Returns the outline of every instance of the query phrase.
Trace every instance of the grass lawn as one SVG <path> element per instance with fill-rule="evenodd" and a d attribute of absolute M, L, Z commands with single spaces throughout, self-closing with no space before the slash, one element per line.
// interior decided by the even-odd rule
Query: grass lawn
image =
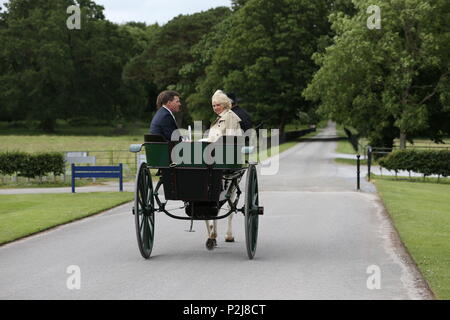
<path fill-rule="evenodd" d="M 0 244 L 10 242 L 16 239 L 42 231 L 58 225 L 62 224 L 95 214 L 116 206 L 130 201 L 134 198 L 134 194 L 130 192 L 109 192 L 99 193 L 55 194 L 32 194 L 10 195 L 0 195 Z"/>
<path fill-rule="evenodd" d="M 93 125 L 73 126 L 63 123 L 57 126 L 57 132 L 54 134 L 45 134 L 36 130 L 27 129 L 26 127 L 10 128 L 13 124 L 9 124 L 4 122 L 0 122 L 0 150 L 5 151 L 44 152 L 42 151 L 77 151 L 128 150 L 130 144 L 134 144 L 143 142 L 144 134 L 148 132 L 150 122 L 150 118 L 147 122 L 138 122 L 128 123 L 124 125 L 124 130 L 116 133 L 113 125 Z"/>
<path fill-rule="evenodd" d="M 64 182 L 62 181 L 52 182 L 54 181 L 41 182 L 37 182 L 30 180 L 31 181 L 22 182 L 22 181 L 14 183 L 0 184 L 0 189 L 11 189 L 34 188 L 52 188 L 71 187 L 71 181 Z M 75 179 L 75 187 L 89 186 L 96 185 L 104 185 L 106 180 L 107 179 L 98 179 L 95 183 L 90 179 Z M 117 179 L 113 180 L 117 182 Z"/>
<path fill-rule="evenodd" d="M 412 182 L 405 180 L 397 180 L 391 177 L 383 177 L 375 176 L 373 180 L 391 216 L 403 242 L 417 264 L 438 299 L 450 299 L 450 196 L 450 185 L 425 182 Z"/>
<path fill-rule="evenodd" d="M 356 152 L 351 144 L 348 140 L 341 140 L 337 142 L 337 147 L 335 151 L 336 153 L 349 154 L 356 154 Z"/>
<path fill-rule="evenodd" d="M 342 140 L 337 142 L 337 147 L 335 151 L 336 153 L 345 154 L 350 154 L 355 155 L 355 159 L 340 158 L 336 158 L 335 161 L 337 163 L 351 165 L 355 166 L 357 165 L 356 154 L 357 154 L 350 142 L 347 140 Z M 363 159 L 364 154 L 364 150 L 360 150 L 360 154 L 361 156 L 360 161 L 360 165 L 367 165 L 367 160 Z M 377 165 L 376 161 L 372 161 L 372 165 Z"/>
<path fill-rule="evenodd" d="M 350 142 L 347 140 L 341 140 L 337 142 L 337 147 L 335 151 L 336 153 L 349 154 L 357 154 Z M 363 138 L 362 137 L 359 141 L 359 150 L 360 154 L 364 154 L 364 150 L 365 151 L 363 146 L 366 146 L 368 143 L 367 139 Z"/>
<path fill-rule="evenodd" d="M 356 155 L 354 159 L 338 158 L 334 159 L 336 163 L 351 165 L 356 166 L 357 164 Z M 363 159 L 362 160 L 362 156 L 360 159 L 360 166 L 367 165 L 367 160 Z"/>
<path fill-rule="evenodd" d="M 0 139 L 0 150 L 5 151 L 21 151 L 33 153 L 35 152 L 52 151 L 95 151 L 128 150 L 130 144 L 143 143 L 143 135 L 135 136 L 126 135 L 124 136 L 72 136 L 50 135 L 2 135 Z"/>

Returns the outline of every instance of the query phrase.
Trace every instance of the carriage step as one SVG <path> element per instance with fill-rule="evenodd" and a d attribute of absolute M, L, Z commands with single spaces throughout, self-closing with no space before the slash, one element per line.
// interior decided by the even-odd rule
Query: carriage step
<path fill-rule="evenodd" d="M 264 207 L 260 206 L 262 207 L 258 207 L 258 215 L 263 215 L 264 213 Z"/>
<path fill-rule="evenodd" d="M 264 207 L 260 206 L 262 207 L 258 207 L 257 209 L 258 215 L 263 215 L 264 213 Z M 245 216 L 245 206 L 240 209 L 235 210 L 238 212 L 242 212 Z"/>

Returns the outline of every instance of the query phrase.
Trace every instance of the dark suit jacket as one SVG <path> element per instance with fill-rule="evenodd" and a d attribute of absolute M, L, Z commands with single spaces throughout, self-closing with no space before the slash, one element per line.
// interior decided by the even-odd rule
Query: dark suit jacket
<path fill-rule="evenodd" d="M 178 127 L 174 119 L 168 110 L 161 106 L 160 108 L 156 113 L 151 122 L 150 131 L 151 134 L 158 134 L 164 136 L 167 141 L 171 141 L 172 132 L 179 128 Z"/>
<path fill-rule="evenodd" d="M 240 124 L 241 126 L 241 128 L 244 132 L 251 128 L 252 128 L 252 122 L 250 117 L 246 111 L 238 106 L 236 106 L 231 109 L 241 120 Z"/>

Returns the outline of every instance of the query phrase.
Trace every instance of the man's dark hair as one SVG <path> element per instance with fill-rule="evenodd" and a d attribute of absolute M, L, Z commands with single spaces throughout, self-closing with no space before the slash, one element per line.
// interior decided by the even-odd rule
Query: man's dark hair
<path fill-rule="evenodd" d="M 157 98 L 156 105 L 157 109 L 164 105 L 168 102 L 173 100 L 176 97 L 180 97 L 180 95 L 178 92 L 170 90 L 166 90 L 166 91 L 161 92 Z"/>
<path fill-rule="evenodd" d="M 238 98 L 234 92 L 229 92 L 231 93 L 226 93 L 227 96 L 232 100 L 232 104 L 233 106 L 237 106 L 238 104 L 241 100 L 239 97 Z"/>

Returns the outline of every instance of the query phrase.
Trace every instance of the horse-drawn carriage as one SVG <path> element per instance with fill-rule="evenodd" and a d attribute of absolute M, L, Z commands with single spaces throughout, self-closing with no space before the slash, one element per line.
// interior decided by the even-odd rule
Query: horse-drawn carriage
<path fill-rule="evenodd" d="M 139 153 L 144 146 L 147 162 L 141 164 L 137 172 L 133 213 L 135 217 L 136 232 L 139 249 L 143 257 L 147 259 L 151 256 L 154 239 L 155 212 L 163 212 L 170 217 L 183 220 L 191 220 L 191 227 L 194 220 L 218 220 L 228 217 L 234 213 L 241 212 L 245 217 L 245 233 L 248 258 L 253 259 L 256 250 L 258 231 L 258 217 L 263 214 L 263 207 L 259 206 L 257 173 L 256 168 L 256 163 L 249 162 L 249 156 L 253 148 L 241 143 L 237 137 L 224 137 L 215 143 L 203 142 L 182 142 L 166 141 L 162 136 L 146 134 L 144 138 L 144 144 L 130 146 L 130 151 Z M 166 203 L 170 200 L 184 201 L 184 210 L 186 215 L 182 216 L 170 213 Z M 243 207 L 238 207 L 241 193 L 239 182 L 246 172 L 245 200 Z M 215 238 L 208 237 L 206 244 L 207 249 L 212 250 L 216 244 Z M 154 188 L 150 169 L 157 169 L 156 175 L 159 179 Z M 161 187 L 163 187 L 165 202 L 161 201 L 160 196 Z"/>

